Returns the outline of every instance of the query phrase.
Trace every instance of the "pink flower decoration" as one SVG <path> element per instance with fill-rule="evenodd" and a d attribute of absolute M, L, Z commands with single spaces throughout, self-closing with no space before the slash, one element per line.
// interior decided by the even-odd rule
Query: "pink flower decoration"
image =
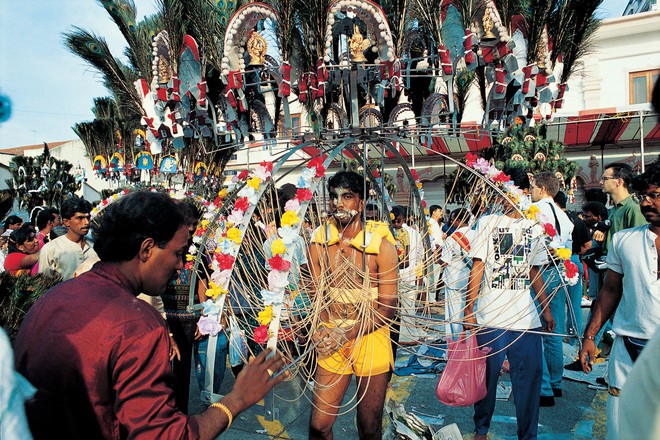
<path fill-rule="evenodd" d="M 268 262 L 271 268 L 275 270 L 284 272 L 289 270 L 291 262 L 284 260 L 279 254 L 269 259 Z"/>
<path fill-rule="evenodd" d="M 262 325 L 260 326 L 255 328 L 253 332 L 253 337 L 254 341 L 260 344 L 265 344 L 268 340 L 268 329 L 266 326 Z"/>

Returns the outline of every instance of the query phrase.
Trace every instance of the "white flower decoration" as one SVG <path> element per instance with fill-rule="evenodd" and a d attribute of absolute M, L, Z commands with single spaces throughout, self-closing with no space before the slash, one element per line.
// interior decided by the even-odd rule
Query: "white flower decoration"
<path fill-rule="evenodd" d="M 283 227 L 278 228 L 278 234 L 284 243 L 287 247 L 296 241 L 299 236 L 298 232 L 294 229 L 287 225 Z"/>
<path fill-rule="evenodd" d="M 262 288 L 261 293 L 264 303 L 264 305 L 268 306 L 271 305 L 278 305 L 282 303 L 282 294 L 271 291 L 269 290 L 263 289 Z"/>
<path fill-rule="evenodd" d="M 272 270 L 268 276 L 268 280 L 269 290 L 282 293 L 289 283 L 288 280 L 288 273 L 275 270 Z"/>
<path fill-rule="evenodd" d="M 285 211 L 292 211 L 297 213 L 299 212 L 301 207 L 299 201 L 295 198 L 288 201 L 287 202 L 284 207 Z"/>

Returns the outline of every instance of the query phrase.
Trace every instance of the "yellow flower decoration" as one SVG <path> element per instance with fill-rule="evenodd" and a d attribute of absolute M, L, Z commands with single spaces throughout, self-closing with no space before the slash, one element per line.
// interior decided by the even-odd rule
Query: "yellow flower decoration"
<path fill-rule="evenodd" d="M 421 182 L 417 182 L 416 185 L 416 186 L 418 189 L 422 189 L 423 186 Z"/>
<path fill-rule="evenodd" d="M 529 209 L 525 211 L 525 213 L 526 217 L 532 220 L 535 220 L 536 218 L 537 213 L 541 211 L 540 210 L 536 205 L 532 205 Z"/>
<path fill-rule="evenodd" d="M 255 176 L 256 177 L 253 177 L 247 181 L 247 185 L 255 189 L 256 190 L 258 190 L 261 183 L 262 182 L 261 179 Z"/>
<path fill-rule="evenodd" d="M 391 220 L 395 220 L 395 217 L 393 213 L 390 213 L 390 218 Z"/>
<path fill-rule="evenodd" d="M 205 220 L 202 220 L 200 224 L 201 228 L 206 229 L 207 229 L 210 223 L 208 220 L 204 219 Z"/>
<path fill-rule="evenodd" d="M 429 214 L 430 216 L 430 212 L 428 208 L 424 208 L 424 214 L 428 216 Z"/>
<path fill-rule="evenodd" d="M 286 251 L 286 247 L 282 239 L 277 238 L 271 245 L 271 251 L 273 255 L 281 255 L 285 253 Z"/>
<path fill-rule="evenodd" d="M 207 297 L 211 297 L 215 300 L 218 296 L 227 294 L 229 292 L 228 291 L 220 286 L 217 285 L 213 282 L 209 282 L 209 286 L 206 291 L 205 294 Z"/>
<path fill-rule="evenodd" d="M 268 325 L 271 321 L 273 317 L 273 313 L 272 306 L 268 306 L 262 311 L 258 313 L 258 315 L 257 319 L 260 323 L 262 325 Z"/>
<path fill-rule="evenodd" d="M 232 227 L 227 230 L 226 237 L 227 239 L 232 241 L 238 244 L 241 242 L 241 232 L 238 228 Z"/>
<path fill-rule="evenodd" d="M 115 200 L 117 200 L 119 198 L 119 194 L 115 194 L 111 197 Z"/>
<path fill-rule="evenodd" d="M 220 190 L 218 194 L 218 197 L 221 198 L 221 199 L 226 197 L 228 192 L 226 188 L 224 188 Z"/>
<path fill-rule="evenodd" d="M 187 254 L 186 257 L 186 261 L 191 262 L 189 261 L 194 261 L 195 257 L 190 254 Z"/>
<path fill-rule="evenodd" d="M 287 211 L 282 215 L 281 220 L 282 227 L 283 226 L 292 226 L 298 223 L 299 223 L 300 219 L 294 211 Z"/>
<path fill-rule="evenodd" d="M 555 250 L 557 255 L 561 260 L 565 260 L 570 259 L 571 255 L 571 250 L 570 250 L 566 248 L 560 248 Z"/>

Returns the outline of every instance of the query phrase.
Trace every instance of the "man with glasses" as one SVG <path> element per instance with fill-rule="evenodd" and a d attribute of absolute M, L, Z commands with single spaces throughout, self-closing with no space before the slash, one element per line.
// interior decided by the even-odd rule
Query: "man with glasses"
<path fill-rule="evenodd" d="M 584 371 L 588 374 L 594 361 L 596 346 L 595 341 L 597 333 L 613 314 L 612 328 L 616 336 L 611 350 L 607 381 L 609 394 L 607 406 L 607 424 L 608 438 L 618 438 L 618 418 L 619 392 L 625 385 L 626 379 L 635 361 L 647 342 L 660 326 L 660 270 L 660 163 L 657 163 L 635 180 L 634 184 L 641 207 L 641 211 L 648 224 L 623 230 L 614 234 L 610 242 L 607 258 L 607 272 L 603 286 L 594 304 L 592 314 L 583 336 L 583 344 L 579 357 Z"/>

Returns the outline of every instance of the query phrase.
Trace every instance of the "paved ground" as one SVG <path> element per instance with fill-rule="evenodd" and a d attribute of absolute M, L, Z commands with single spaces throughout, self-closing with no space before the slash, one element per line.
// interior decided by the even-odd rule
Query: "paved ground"
<path fill-rule="evenodd" d="M 233 439 L 240 440 L 266 438 L 279 439 L 306 439 L 308 435 L 308 424 L 310 413 L 309 392 L 301 393 L 302 385 L 298 379 L 280 384 L 262 405 L 256 405 L 236 418 L 229 431 L 222 435 L 222 439 Z M 539 432 L 539 439 L 554 440 L 573 439 L 580 440 L 605 438 L 605 405 L 607 392 L 591 390 L 583 383 L 564 380 L 564 397 L 556 399 L 555 407 L 541 408 Z M 435 427 L 456 423 L 465 439 L 472 439 L 473 426 L 472 419 L 473 412 L 471 407 L 463 408 L 445 406 L 435 398 L 435 388 L 439 377 L 393 376 L 392 387 L 388 395 L 405 406 L 406 410 L 424 418 Z M 516 439 L 515 409 L 512 395 L 508 401 L 498 401 L 489 437 L 493 439 Z M 334 428 L 335 437 L 339 439 L 358 439 L 355 424 L 355 409 L 337 418 Z M 198 398 L 199 392 L 196 386 L 196 380 L 192 380 L 190 407 L 192 414 L 201 412 L 205 407 Z M 232 388 L 233 378 L 228 368 L 221 391 L 225 393 Z M 409 355 L 401 352 L 397 355 L 399 360 Z M 350 396 L 354 395 L 354 385 L 346 393 Z M 509 380 L 507 372 L 500 379 L 505 382 Z"/>

